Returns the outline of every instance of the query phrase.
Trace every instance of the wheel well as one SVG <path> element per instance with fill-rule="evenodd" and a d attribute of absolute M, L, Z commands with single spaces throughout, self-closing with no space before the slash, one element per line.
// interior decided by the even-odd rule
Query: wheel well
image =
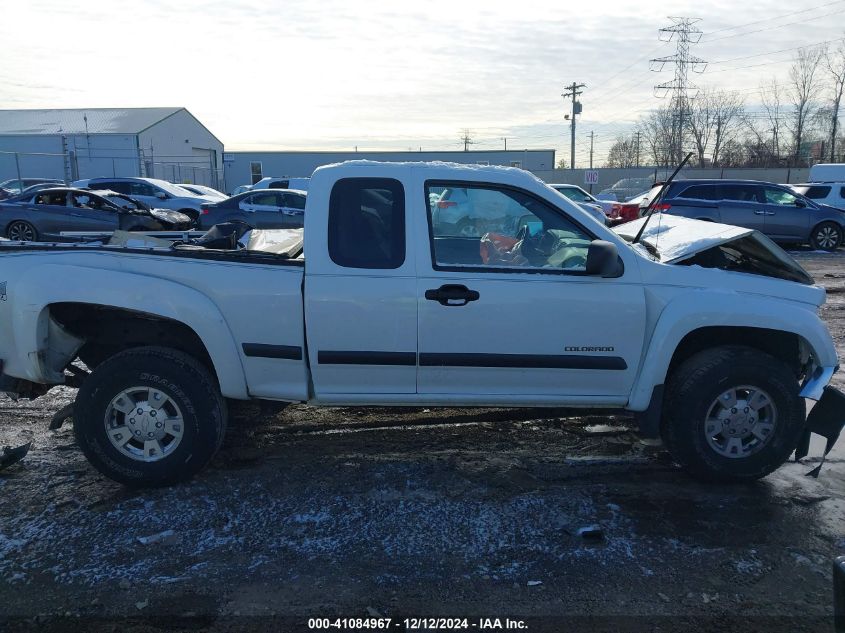
<path fill-rule="evenodd" d="M 79 359 L 91 369 L 116 353 L 131 348 L 152 345 L 167 347 L 182 351 L 190 355 L 206 366 L 216 376 L 212 360 L 203 342 L 193 329 L 181 322 L 167 318 L 127 309 L 81 303 L 65 302 L 49 305 L 51 317 L 73 334 L 85 340 L 78 353 Z"/>
<path fill-rule="evenodd" d="M 802 363 L 799 336 L 793 333 L 763 328 L 723 326 L 714 326 L 697 329 L 687 334 L 678 345 L 673 355 L 667 372 L 667 376 L 682 362 L 699 352 L 714 347 L 728 345 L 738 345 L 754 348 L 769 354 L 786 363 L 798 376 L 802 369 Z"/>

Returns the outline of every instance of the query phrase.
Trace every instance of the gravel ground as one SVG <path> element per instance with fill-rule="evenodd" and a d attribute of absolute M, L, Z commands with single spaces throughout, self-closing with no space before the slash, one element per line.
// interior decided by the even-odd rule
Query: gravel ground
<path fill-rule="evenodd" d="M 767 630 L 814 631 L 831 629 L 831 561 L 845 550 L 845 451 L 838 446 L 818 480 L 805 477 L 815 460 L 789 464 L 760 482 L 741 486 L 708 486 L 692 481 L 657 447 L 639 442 L 626 416 L 586 415 L 563 410 L 290 408 L 278 415 L 262 415 L 256 405 L 235 408 L 225 446 L 211 467 L 190 484 L 150 491 L 129 491 L 93 472 L 75 445 L 71 427 L 47 431 L 50 416 L 75 396 L 73 389 L 57 388 L 33 402 L 0 401 L 0 446 L 34 441 L 27 459 L 0 474 L 0 628 L 72 630 L 302 630 L 310 617 L 386 617 L 469 616 L 468 628 L 480 628 L 486 618 L 526 618 L 530 630 Z M 845 357 L 845 256 L 802 252 L 795 255 L 830 293 L 823 315 Z M 578 532 L 593 525 L 602 537 L 589 539 Z M 845 371 L 833 381 L 845 388 Z"/>

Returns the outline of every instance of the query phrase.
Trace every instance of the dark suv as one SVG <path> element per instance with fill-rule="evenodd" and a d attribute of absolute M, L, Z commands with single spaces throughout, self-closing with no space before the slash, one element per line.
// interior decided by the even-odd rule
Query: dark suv
<path fill-rule="evenodd" d="M 845 233 L 845 213 L 833 207 L 818 204 L 785 186 L 766 182 L 743 180 L 691 180 L 672 182 L 657 210 L 694 219 L 719 222 L 758 230 L 776 241 L 796 243 L 809 243 L 813 248 L 832 251 L 842 244 Z M 656 184 L 643 204 L 647 205 L 660 189 Z"/>

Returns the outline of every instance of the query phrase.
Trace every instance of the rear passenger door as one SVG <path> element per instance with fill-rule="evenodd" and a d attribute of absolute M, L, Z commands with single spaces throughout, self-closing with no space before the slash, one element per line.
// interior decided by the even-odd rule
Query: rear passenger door
<path fill-rule="evenodd" d="M 36 194 L 31 204 L 25 205 L 31 213 L 30 217 L 39 234 L 57 236 L 62 230 L 74 230 L 70 224 L 68 216 L 67 197 L 69 193 L 65 190 L 48 192 Z"/>
<path fill-rule="evenodd" d="M 764 207 L 761 187 L 755 184 L 737 183 L 728 183 L 719 185 L 719 216 L 722 223 L 763 231 L 765 227 L 766 212 Z"/>
<path fill-rule="evenodd" d="M 327 244 L 321 243 L 309 260 L 305 284 L 305 306 L 308 355 L 317 399 L 326 403 L 407 402 L 416 391 L 417 316 L 415 267 L 412 249 L 406 247 L 406 202 L 405 183 L 395 178 L 350 177 L 337 181 L 328 194 L 319 193 L 316 204 L 328 206 Z M 323 228 L 314 224 L 308 230 L 320 233 Z"/>

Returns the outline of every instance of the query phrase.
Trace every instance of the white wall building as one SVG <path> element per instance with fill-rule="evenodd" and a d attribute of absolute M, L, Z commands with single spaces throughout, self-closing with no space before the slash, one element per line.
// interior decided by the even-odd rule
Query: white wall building
<path fill-rule="evenodd" d="M 341 152 L 321 151 L 265 151 L 259 152 L 247 151 L 225 152 L 224 157 L 226 184 L 229 191 L 240 185 L 253 184 L 263 177 L 309 177 L 318 166 L 350 160 L 367 160 L 397 162 L 414 161 L 442 161 L 469 164 L 479 164 L 513 166 L 532 171 L 545 171 L 555 169 L 555 149 L 538 150 L 464 151 L 354 151 Z"/>
<path fill-rule="evenodd" d="M 47 177 L 68 180 L 108 176 L 143 176 L 161 178 L 168 180 L 222 186 L 222 163 L 223 143 L 217 138 L 185 108 L 105 108 L 26 110 L 0 110 L 0 181 L 19 177 Z"/>

